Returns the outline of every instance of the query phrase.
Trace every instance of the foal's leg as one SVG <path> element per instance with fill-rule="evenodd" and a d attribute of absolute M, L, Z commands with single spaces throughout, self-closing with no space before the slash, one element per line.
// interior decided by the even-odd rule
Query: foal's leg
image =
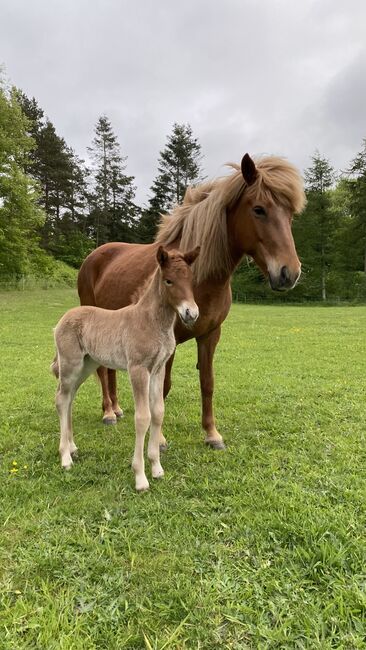
<path fill-rule="evenodd" d="M 56 406 L 60 420 L 60 443 L 59 450 L 61 458 L 61 464 L 63 468 L 70 469 L 73 463 L 72 456 L 77 452 L 77 448 L 74 442 L 72 424 L 72 403 L 75 395 L 79 387 L 85 380 L 96 368 L 96 364 L 90 360 L 84 359 L 75 360 L 74 362 L 68 362 L 59 355 L 60 375 L 60 380 L 56 395 Z"/>
<path fill-rule="evenodd" d="M 101 383 L 102 391 L 102 400 L 103 420 L 103 424 L 108 425 L 112 424 L 116 424 L 117 420 L 116 416 L 113 409 L 112 400 L 109 391 L 108 373 L 108 369 L 102 366 L 100 366 L 97 370 L 98 375 Z"/>
<path fill-rule="evenodd" d="M 72 417 L 72 403 L 76 393 L 79 388 L 91 374 L 95 372 L 98 366 L 96 362 L 87 355 L 83 360 L 81 367 L 80 372 L 76 381 L 72 393 L 72 399 L 69 408 L 68 412 L 68 416 L 69 426 L 68 425 L 70 448 L 70 452 L 72 456 L 77 456 L 78 449 L 75 443 L 73 438 Z"/>
<path fill-rule="evenodd" d="M 164 471 L 160 463 L 160 447 L 159 447 L 161 432 L 161 428 L 164 416 L 164 407 L 163 388 L 165 371 L 164 366 L 159 372 L 150 376 L 150 386 L 149 397 L 151 417 L 150 434 L 148 446 L 148 457 L 151 463 L 152 474 L 153 478 L 160 478 L 164 475 Z"/>
<path fill-rule="evenodd" d="M 147 369 L 140 366 L 133 366 L 129 368 L 129 375 L 133 391 L 135 407 L 135 428 L 136 434 L 134 456 L 133 455 L 132 467 L 135 473 L 135 485 L 137 491 L 143 491 L 149 489 L 149 483 L 145 474 L 144 453 L 144 446 L 145 436 L 150 423 L 151 416 L 149 406 L 149 390 L 150 374 Z"/>
<path fill-rule="evenodd" d="M 202 426 L 206 433 L 205 442 L 213 448 L 223 450 L 225 447 L 222 437 L 216 429 L 212 403 L 214 385 L 213 362 L 213 358 L 216 346 L 219 340 L 222 328 L 218 327 L 207 335 L 201 338 L 197 339 L 198 353 L 198 362 L 200 378 L 202 405 Z"/>
<path fill-rule="evenodd" d="M 72 405 L 74 397 L 76 393 L 77 389 L 75 389 L 72 394 L 72 397 L 69 405 L 67 414 L 68 422 L 68 435 L 69 439 L 70 453 L 72 457 L 77 455 L 78 450 L 73 437 L 72 414 Z"/>
<path fill-rule="evenodd" d="M 59 449 L 61 460 L 61 464 L 64 469 L 70 469 L 73 463 L 72 455 L 76 450 L 73 440 L 71 411 L 73 398 L 75 393 L 74 387 L 72 382 L 64 381 L 61 379 L 56 395 L 56 406 L 60 420 L 60 442 Z"/>
<path fill-rule="evenodd" d="M 113 411 L 117 418 L 123 417 L 123 412 L 122 408 L 118 405 L 117 390 L 117 375 L 116 370 L 112 369 L 108 369 L 108 378 L 109 392 L 110 398 L 112 402 L 112 407 Z"/>

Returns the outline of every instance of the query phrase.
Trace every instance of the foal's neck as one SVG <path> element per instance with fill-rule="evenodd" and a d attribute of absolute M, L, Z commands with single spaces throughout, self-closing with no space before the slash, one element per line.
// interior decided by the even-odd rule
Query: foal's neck
<path fill-rule="evenodd" d="M 157 324 L 160 329 L 167 330 L 173 327 L 175 320 L 176 313 L 172 306 L 167 301 L 163 285 L 159 268 L 155 272 L 151 280 L 143 294 L 136 305 L 142 308 L 149 319 Z"/>

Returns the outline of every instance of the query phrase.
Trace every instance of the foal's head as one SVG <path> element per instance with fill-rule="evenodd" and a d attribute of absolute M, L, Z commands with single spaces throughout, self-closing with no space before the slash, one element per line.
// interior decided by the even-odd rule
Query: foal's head
<path fill-rule="evenodd" d="M 176 250 L 170 251 L 165 250 L 163 246 L 159 246 L 157 253 L 157 259 L 160 269 L 162 292 L 168 303 L 177 313 L 184 324 L 188 327 L 193 326 L 199 315 L 199 310 L 194 298 L 192 285 L 193 283 L 193 275 L 190 267 L 197 257 L 199 253 L 200 247 L 197 247 L 191 251 L 186 253 L 182 253 Z"/>
<path fill-rule="evenodd" d="M 238 243 L 243 242 L 244 252 L 251 256 L 268 278 L 273 290 L 283 290 L 292 288 L 300 277 L 301 265 L 297 255 L 291 229 L 293 214 L 302 210 L 305 202 L 303 183 L 298 170 L 284 159 L 273 157 L 264 158 L 256 164 L 246 153 L 241 162 L 241 170 L 245 183 L 245 188 L 233 212 L 235 223 L 235 236 Z"/>

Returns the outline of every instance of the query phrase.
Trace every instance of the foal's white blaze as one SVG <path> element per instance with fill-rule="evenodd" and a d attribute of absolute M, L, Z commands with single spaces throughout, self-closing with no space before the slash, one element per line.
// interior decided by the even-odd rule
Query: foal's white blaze
<path fill-rule="evenodd" d="M 197 304 L 194 302 L 191 303 L 184 300 L 178 307 L 177 309 L 182 321 L 187 325 L 192 325 L 197 321 L 199 314 L 199 310 Z"/>

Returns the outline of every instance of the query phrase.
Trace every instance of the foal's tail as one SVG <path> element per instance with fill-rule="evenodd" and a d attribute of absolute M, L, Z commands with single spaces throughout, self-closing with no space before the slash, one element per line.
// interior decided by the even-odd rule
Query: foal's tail
<path fill-rule="evenodd" d="M 59 371 L 58 354 L 56 353 L 53 361 L 50 367 L 51 372 L 53 372 L 53 373 L 58 380 L 59 378 Z"/>

